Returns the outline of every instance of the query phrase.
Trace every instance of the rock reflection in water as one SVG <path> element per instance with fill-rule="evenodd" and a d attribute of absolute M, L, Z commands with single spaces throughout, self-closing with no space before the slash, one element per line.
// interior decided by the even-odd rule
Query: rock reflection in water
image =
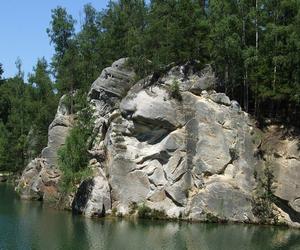
<path fill-rule="evenodd" d="M 148 249 L 173 249 L 228 250 L 266 250 L 271 249 L 279 250 L 283 249 L 296 250 L 300 249 L 300 230 L 279 227 L 243 225 L 191 224 L 182 222 L 148 221 L 144 220 L 132 221 L 117 219 L 100 219 L 94 220 L 78 216 L 74 216 L 70 213 L 56 210 L 43 206 L 37 202 L 20 201 L 15 195 L 12 188 L 0 184 L 0 250 L 13 249 L 52 249 L 56 250 L 77 249 L 106 249 L 121 250 Z"/>

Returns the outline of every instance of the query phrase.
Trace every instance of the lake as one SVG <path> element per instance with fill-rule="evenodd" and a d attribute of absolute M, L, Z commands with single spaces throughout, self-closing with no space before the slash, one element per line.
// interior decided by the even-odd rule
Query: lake
<path fill-rule="evenodd" d="M 117 219 L 90 219 L 73 215 L 69 212 L 57 210 L 44 206 L 39 202 L 22 201 L 18 197 L 11 186 L 4 184 L 0 184 L 0 250 L 13 249 L 43 249 L 65 250 L 86 249 L 106 249 L 119 250 L 169 249 L 232 250 L 266 250 L 270 249 L 295 250 L 300 249 L 300 230 L 279 227 L 230 224 L 226 225 L 153 221 L 142 220 L 132 221 Z"/>

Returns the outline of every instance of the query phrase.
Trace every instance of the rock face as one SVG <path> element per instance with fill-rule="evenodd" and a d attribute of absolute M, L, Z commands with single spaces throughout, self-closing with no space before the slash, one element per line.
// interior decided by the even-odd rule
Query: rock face
<path fill-rule="evenodd" d="M 265 139 L 262 148 L 266 153 L 265 157 L 267 162 L 273 168 L 273 178 L 272 187 L 276 200 L 276 205 L 284 211 L 285 213 L 290 214 L 291 220 L 294 222 L 300 223 L 300 140 L 293 136 L 289 135 L 284 135 L 283 130 L 276 126 L 270 126 L 265 134 Z"/>
<path fill-rule="evenodd" d="M 126 59 L 120 59 L 110 67 L 105 69 L 97 80 L 93 83 L 89 93 L 90 103 L 94 110 L 95 122 L 94 130 L 97 135 L 89 152 L 92 158 L 91 162 L 98 174 L 81 184 L 72 204 L 73 211 L 90 217 L 97 216 L 104 216 L 113 212 L 124 215 L 132 214 L 137 207 L 145 206 L 163 213 L 168 217 L 197 221 L 230 221 L 256 223 L 262 222 L 255 201 L 260 182 L 256 172 L 261 172 L 269 161 L 260 156 L 262 141 L 253 121 L 249 117 L 247 113 L 243 112 L 236 101 L 232 101 L 224 94 L 214 92 L 215 78 L 210 65 L 198 73 L 192 65 L 177 66 L 155 80 L 150 76 L 137 82 L 135 73 L 127 66 Z M 300 210 L 299 189 L 299 149 L 289 142 L 286 151 L 276 153 L 276 180 L 272 185 L 276 185 L 275 195 L 286 202 L 286 206 L 291 210 L 285 210 L 277 204 L 271 204 L 275 217 L 265 222 L 277 222 L 277 218 L 284 218 L 284 222 L 296 225 Z M 42 154 L 43 158 L 34 160 L 25 170 L 22 179 L 27 184 L 22 193 L 27 195 L 38 194 L 44 190 L 40 187 L 42 170 L 55 170 L 57 148 L 62 144 L 70 124 L 67 115 L 59 117 L 57 116 L 49 130 L 49 144 Z M 41 162 L 47 164 L 47 168 L 41 167 Z M 179 89 L 174 88 L 175 84 Z"/>
<path fill-rule="evenodd" d="M 63 96 L 60 101 L 55 118 L 49 127 L 48 136 L 48 146 L 42 151 L 41 158 L 37 158 L 31 161 L 24 170 L 21 178 L 16 188 L 22 198 L 26 199 L 49 200 L 58 199 L 59 196 L 57 188 L 59 179 L 61 174 L 57 167 L 57 152 L 59 147 L 63 145 L 68 134 L 70 127 L 72 128 L 73 116 L 69 114 L 69 111 L 67 107 L 64 103 L 65 96 Z"/>

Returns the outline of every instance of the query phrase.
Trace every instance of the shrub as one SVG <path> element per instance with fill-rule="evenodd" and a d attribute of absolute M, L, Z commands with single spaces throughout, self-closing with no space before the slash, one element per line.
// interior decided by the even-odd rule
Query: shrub
<path fill-rule="evenodd" d="M 166 213 L 162 210 L 158 210 L 149 208 L 149 207 L 144 204 L 138 207 L 138 217 L 144 219 L 166 219 L 167 217 Z"/>
<path fill-rule="evenodd" d="M 261 222 L 265 223 L 273 219 L 274 219 L 274 215 L 271 201 L 262 197 L 258 197 L 254 199 L 252 203 L 252 211 L 255 216 L 261 220 Z"/>
<path fill-rule="evenodd" d="M 170 87 L 169 92 L 170 97 L 174 98 L 180 101 L 182 101 L 182 97 L 180 91 L 179 82 L 175 80 L 174 80 Z"/>
<path fill-rule="evenodd" d="M 261 222 L 265 223 L 270 221 L 276 219 L 273 210 L 273 206 L 272 204 L 275 198 L 273 197 L 275 197 L 273 193 L 272 187 L 274 176 L 270 166 L 265 166 L 263 172 L 258 177 L 258 173 L 259 172 L 255 171 L 255 176 L 257 180 L 258 178 L 258 183 L 255 194 L 255 197 L 252 202 L 252 211 L 255 216 L 261 220 Z"/>
<path fill-rule="evenodd" d="M 60 185 L 62 189 L 62 191 L 66 192 L 71 191 L 73 187 L 84 179 L 90 176 L 91 170 L 87 168 L 89 160 L 88 150 L 90 145 L 89 141 L 92 135 L 93 127 L 93 123 L 92 112 L 89 106 L 85 95 L 81 96 L 77 96 L 77 106 L 78 110 L 80 110 L 77 114 L 77 119 L 75 125 L 71 130 L 68 137 L 66 138 L 65 145 L 60 148 L 58 152 L 58 157 L 59 167 L 63 173 Z"/>

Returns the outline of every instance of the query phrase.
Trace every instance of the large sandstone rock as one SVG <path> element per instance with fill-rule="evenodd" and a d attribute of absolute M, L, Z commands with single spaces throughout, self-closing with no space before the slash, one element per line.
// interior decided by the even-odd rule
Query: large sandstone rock
<path fill-rule="evenodd" d="M 279 202 L 276 204 L 287 213 L 293 213 L 292 221 L 300 223 L 300 152 L 300 140 L 294 137 L 285 135 L 283 134 L 283 130 L 276 126 L 269 126 L 265 134 L 265 139 L 262 148 L 266 153 L 266 161 L 268 166 L 272 166 L 272 189 Z"/>
<path fill-rule="evenodd" d="M 114 80 L 109 85 L 109 80 L 102 76 L 93 84 L 90 94 L 93 103 L 98 103 L 95 107 L 95 114 L 101 114 L 100 127 L 106 129 L 99 129 L 98 141 L 94 146 L 93 152 L 106 152 L 103 164 L 111 189 L 112 209 L 124 215 L 131 213 L 132 204 L 140 205 L 145 204 L 153 209 L 164 211 L 167 216 L 196 220 L 205 220 L 212 215 L 221 220 L 242 221 L 256 221 L 252 212 L 252 195 L 256 186 L 254 175 L 254 167 L 259 161 L 254 155 L 257 146 L 252 132 L 253 126 L 246 113 L 242 112 L 237 102 L 231 102 L 226 95 L 210 91 L 216 81 L 209 65 L 201 73 L 195 73 L 189 65 L 173 68 L 152 85 L 147 84 L 147 79 L 134 84 L 127 78 L 118 78 L 118 83 Z M 170 96 L 170 87 L 175 81 L 179 82 L 181 101 Z M 109 98 L 107 94 L 92 95 L 93 91 L 113 92 L 114 106 L 108 104 L 105 98 Z M 114 90 L 116 84 L 122 85 L 120 90 L 122 94 Z M 221 198 L 223 199 L 221 209 L 218 203 Z"/>
<path fill-rule="evenodd" d="M 110 93 L 118 97 L 123 97 L 127 92 L 133 84 L 133 79 L 134 81 L 135 74 L 127 65 L 127 59 L 123 58 L 113 63 L 112 66 L 107 68 L 103 70 L 99 78 L 92 84 L 90 92 L 90 96 L 94 99 L 98 99 L 97 94 L 102 91 Z"/>
<path fill-rule="evenodd" d="M 105 214 L 111 210 L 111 203 L 110 190 L 108 182 L 106 178 L 103 173 L 98 174 L 100 175 L 90 179 L 86 180 L 82 182 L 76 194 L 72 204 L 72 208 L 73 212 L 84 215 L 88 217 L 100 217 L 105 216 Z"/>
<path fill-rule="evenodd" d="M 48 132 L 48 146 L 42 150 L 41 158 L 36 158 L 29 163 L 23 172 L 18 184 L 17 189 L 21 197 L 25 199 L 35 199 L 53 202 L 59 198 L 58 188 L 58 184 L 61 173 L 57 166 L 57 154 L 58 150 L 64 143 L 73 122 L 73 116 L 69 112 L 68 107 L 64 103 L 65 95 L 60 100 L 56 115 L 52 123 L 50 124 Z"/>
<path fill-rule="evenodd" d="M 291 225 L 299 225 L 300 202 L 299 185 L 299 141 L 277 139 L 263 144 L 262 132 L 255 128 L 255 122 L 241 108 L 239 104 L 222 93 L 217 93 L 213 90 L 216 80 L 211 67 L 207 66 L 201 71 L 196 70 L 193 63 L 174 67 L 154 81 L 151 76 L 136 82 L 136 75 L 128 65 L 126 59 L 120 59 L 110 67 L 103 70 L 100 76 L 93 84 L 89 93 L 89 99 L 94 111 L 95 120 L 92 147 L 89 151 L 95 171 L 93 176 L 81 184 L 73 202 L 73 211 L 89 217 L 102 216 L 111 213 L 127 215 L 133 214 L 139 206 L 148 206 L 156 213 L 163 214 L 167 217 L 198 221 L 228 221 L 254 223 L 283 221 Z M 69 127 L 72 123 L 66 109 L 60 106 L 58 113 L 50 128 L 48 146 L 43 152 L 42 162 L 49 167 L 41 167 L 40 159 L 33 161 L 25 170 L 22 179 L 26 189 L 22 185 L 21 192 L 28 196 L 36 195 L 45 197 L 43 182 L 56 184 L 55 173 L 47 171 L 41 183 L 41 174 L 57 165 L 57 149 L 63 143 Z M 260 213 L 265 214 L 266 207 L 260 206 L 261 194 L 266 171 L 266 166 L 272 166 L 271 171 L 274 176 L 272 186 L 278 202 L 267 207 L 272 210 L 269 214 L 273 218 L 263 219 Z M 174 83 L 179 84 L 179 93 L 172 94 Z"/>

